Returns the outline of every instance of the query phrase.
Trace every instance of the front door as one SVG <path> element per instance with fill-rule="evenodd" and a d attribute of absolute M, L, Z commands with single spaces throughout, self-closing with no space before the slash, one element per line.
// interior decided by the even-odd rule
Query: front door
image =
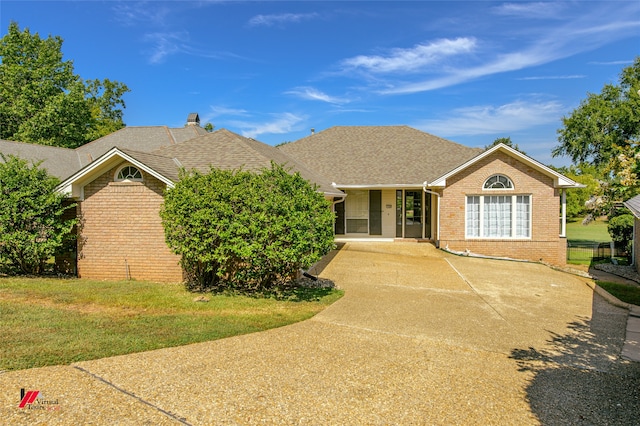
<path fill-rule="evenodd" d="M 405 191 L 404 214 L 404 238 L 422 238 L 423 234 L 422 232 L 423 228 L 423 214 L 422 191 Z"/>
<path fill-rule="evenodd" d="M 430 238 L 430 196 L 424 196 L 422 190 L 396 190 L 396 237 L 403 238 Z"/>

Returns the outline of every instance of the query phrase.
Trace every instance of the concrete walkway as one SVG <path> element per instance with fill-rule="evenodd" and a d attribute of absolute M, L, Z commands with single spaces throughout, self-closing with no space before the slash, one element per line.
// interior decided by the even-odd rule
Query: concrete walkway
<path fill-rule="evenodd" d="M 429 244 L 403 243 L 348 243 L 332 259 L 321 273 L 346 291 L 344 297 L 311 320 L 269 331 L 198 344 L 78 363 L 73 365 L 0 373 L 0 417 L 9 424 L 189 424 L 197 425 L 266 424 L 324 425 L 453 424 L 574 424 L 589 419 L 589 424 L 631 424 L 639 418 L 640 365 L 620 359 L 628 313 L 594 294 L 582 278 L 549 269 L 541 265 L 457 257 L 438 251 Z M 40 410 L 18 408 L 20 389 L 38 390 L 53 403 Z"/>

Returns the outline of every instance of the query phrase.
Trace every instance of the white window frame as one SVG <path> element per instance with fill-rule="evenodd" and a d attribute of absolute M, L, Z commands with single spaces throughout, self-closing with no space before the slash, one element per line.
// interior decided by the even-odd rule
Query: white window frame
<path fill-rule="evenodd" d="M 496 174 L 492 175 L 488 178 L 487 178 L 483 184 L 483 190 L 509 191 L 513 191 L 514 189 L 514 185 L 512 180 L 507 176 L 503 174 Z M 499 187 L 488 187 L 486 186 L 489 181 L 494 178 L 502 178 L 506 179 L 506 180 L 510 186 L 510 187 L 503 188 Z"/>
<path fill-rule="evenodd" d="M 144 180 L 144 176 L 141 169 L 129 163 L 126 163 L 122 165 L 115 171 L 114 177 L 114 181 L 117 182 L 141 182 Z M 126 167 L 130 167 L 133 168 L 139 172 L 141 176 L 140 178 L 126 179 L 121 179 L 118 177 L 121 171 Z"/>
<path fill-rule="evenodd" d="M 499 194 L 470 194 L 465 196 L 465 239 L 472 239 L 507 240 L 511 239 L 524 240 L 531 240 L 532 236 L 532 228 L 533 198 L 532 194 L 515 194 L 509 195 Z M 498 237 L 485 235 L 485 211 L 484 207 L 486 198 L 494 196 L 511 197 L 511 223 L 509 236 Z M 527 219 L 528 225 L 527 232 L 528 236 L 517 236 L 518 224 L 518 216 L 517 205 L 518 197 L 528 197 L 528 207 L 529 205 Z M 469 235 L 469 199 L 472 197 L 479 197 L 478 212 L 478 235 Z"/>

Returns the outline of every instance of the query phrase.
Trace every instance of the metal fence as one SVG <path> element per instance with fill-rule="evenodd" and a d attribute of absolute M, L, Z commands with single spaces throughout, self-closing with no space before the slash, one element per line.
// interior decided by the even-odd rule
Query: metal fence
<path fill-rule="evenodd" d="M 604 243 L 600 242 L 584 241 L 567 241 L 567 260 L 571 260 L 575 261 L 579 260 L 583 261 L 600 260 L 616 257 L 628 257 L 629 255 L 623 247 L 616 247 L 613 242 L 608 242 Z"/>

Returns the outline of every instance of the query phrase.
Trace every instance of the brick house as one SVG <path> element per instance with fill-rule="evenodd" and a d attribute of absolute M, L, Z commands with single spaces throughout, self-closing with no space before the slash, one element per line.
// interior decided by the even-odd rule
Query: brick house
<path fill-rule="evenodd" d="M 485 150 L 466 147 L 406 126 L 338 126 L 279 147 L 282 151 L 333 180 L 335 188 L 343 190 L 347 195 L 343 203 L 336 204 L 336 237 L 345 239 L 356 238 L 411 239 L 431 241 L 443 248 L 486 255 L 566 264 L 565 224 L 566 189 L 580 185 L 527 156 L 503 144 Z"/>
<path fill-rule="evenodd" d="M 76 200 L 80 223 L 76 259 L 78 276 L 99 279 L 138 279 L 173 282 L 182 280 L 178 258 L 167 247 L 159 214 L 165 189 L 175 186 L 181 168 L 207 171 L 211 166 L 228 169 L 260 170 L 274 162 L 285 165 L 316 185 L 332 203 L 336 214 L 335 231 L 337 239 L 406 239 L 428 241 L 450 250 L 564 264 L 566 253 L 564 234 L 564 192 L 578 184 L 504 144 L 486 150 L 471 148 L 404 126 L 337 126 L 276 148 L 223 129 L 208 133 L 199 127 L 197 114 L 185 128 L 147 127 L 126 128 L 74 150 L 0 141 L 0 152 L 43 162 L 43 166 L 63 180 L 58 188 Z"/>

